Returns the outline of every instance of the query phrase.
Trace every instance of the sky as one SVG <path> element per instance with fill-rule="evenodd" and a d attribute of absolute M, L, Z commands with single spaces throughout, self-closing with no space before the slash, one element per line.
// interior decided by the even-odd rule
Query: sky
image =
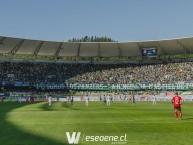
<path fill-rule="evenodd" d="M 19 38 L 53 41 L 67 41 L 72 38 L 80 38 L 86 36 L 97 36 L 99 37 L 106 36 L 120 42 L 133 41 L 138 41 L 155 40 L 188 37 L 193 36 L 193 0 L 0 0 L 0 36 L 14 37 Z"/>

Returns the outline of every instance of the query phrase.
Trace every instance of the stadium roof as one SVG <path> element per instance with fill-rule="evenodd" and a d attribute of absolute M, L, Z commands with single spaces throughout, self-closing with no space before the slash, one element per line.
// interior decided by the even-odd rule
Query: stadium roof
<path fill-rule="evenodd" d="M 158 55 L 166 55 L 189 54 L 193 54 L 193 37 L 185 38 L 181 38 L 165 40 L 156 40 L 136 42 L 58 42 L 38 40 L 34 40 L 18 38 L 15 38 L 0 36 L 0 54 L 22 55 L 45 56 L 53 56 L 57 57 L 60 56 L 91 57 L 122 57 L 137 56 L 141 56 L 141 49 L 145 48 L 149 48 L 156 47 L 158 51 Z"/>

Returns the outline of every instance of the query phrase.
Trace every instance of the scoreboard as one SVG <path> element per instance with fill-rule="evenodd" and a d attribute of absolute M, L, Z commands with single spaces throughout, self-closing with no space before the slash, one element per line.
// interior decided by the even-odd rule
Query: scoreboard
<path fill-rule="evenodd" d="M 153 47 L 155 48 L 144 48 L 140 49 L 142 50 L 142 56 L 146 56 L 149 57 L 147 56 L 152 57 L 157 57 L 157 48 Z"/>

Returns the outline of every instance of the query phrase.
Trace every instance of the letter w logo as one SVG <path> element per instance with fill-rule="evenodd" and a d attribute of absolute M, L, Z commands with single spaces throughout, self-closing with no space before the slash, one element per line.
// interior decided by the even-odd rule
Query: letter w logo
<path fill-rule="evenodd" d="M 78 132 L 76 135 L 76 132 L 73 132 L 71 137 L 69 132 L 66 132 L 66 134 L 68 141 L 69 144 L 78 144 L 79 139 L 81 134 L 81 132 Z"/>

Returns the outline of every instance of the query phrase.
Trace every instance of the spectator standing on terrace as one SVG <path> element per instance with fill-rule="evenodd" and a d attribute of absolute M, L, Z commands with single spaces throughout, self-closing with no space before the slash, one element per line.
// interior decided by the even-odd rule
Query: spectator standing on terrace
<path fill-rule="evenodd" d="M 175 114 L 176 120 L 180 120 L 178 119 L 182 120 L 182 114 L 181 109 L 182 97 L 178 95 L 180 94 L 176 93 L 176 96 L 173 97 L 171 101 L 173 103 L 174 107 Z"/>

